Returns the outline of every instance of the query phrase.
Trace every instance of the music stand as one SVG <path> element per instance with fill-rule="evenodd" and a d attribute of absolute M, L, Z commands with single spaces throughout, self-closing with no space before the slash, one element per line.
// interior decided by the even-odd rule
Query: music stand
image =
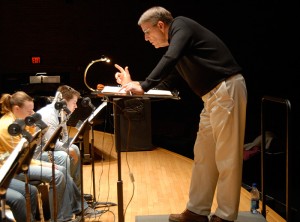
<path fill-rule="evenodd" d="M 92 167 L 93 187 L 93 203 L 96 203 L 95 198 L 96 194 L 95 189 L 94 162 L 94 145 L 93 126 L 93 122 L 94 118 L 98 115 L 103 108 L 106 107 L 107 103 L 105 100 L 99 107 L 92 112 L 88 118 L 87 118 L 81 123 L 79 127 L 76 127 L 77 131 L 74 137 L 68 142 L 68 146 L 69 146 L 75 142 L 78 138 L 80 139 L 84 133 L 85 129 L 86 131 L 87 123 L 89 123 L 90 124 L 92 133 L 91 144 L 91 151 Z M 84 199 L 83 194 L 83 166 L 81 162 L 81 188 L 82 200 L 81 198 L 82 204 L 82 218 L 84 221 L 84 214 L 83 216 L 84 211 L 83 202 Z M 83 156 L 81 152 L 81 161 L 83 161 Z M 80 151 L 82 151 L 81 142 L 80 144 Z"/>
<path fill-rule="evenodd" d="M 94 162 L 94 131 L 93 126 L 94 118 L 100 113 L 103 108 L 107 106 L 107 101 L 103 101 L 91 114 L 88 118 L 88 121 L 91 127 L 91 135 L 92 133 L 91 142 L 91 153 L 92 165 L 93 187 L 93 199 L 92 197 L 93 203 L 93 207 L 98 206 L 96 205 L 112 206 L 116 206 L 116 204 L 111 202 L 97 202 L 95 196 L 96 196 L 95 185 L 95 179 Z"/>
<path fill-rule="evenodd" d="M 87 125 L 88 119 L 85 119 L 80 125 L 79 127 L 76 127 L 77 131 L 73 138 L 70 138 L 72 139 L 68 141 L 68 147 L 70 147 L 77 139 L 81 140 L 82 135 L 83 135 Z M 81 207 L 82 221 L 84 221 L 84 205 L 83 188 L 83 174 L 82 157 L 81 159 L 80 169 L 81 179 L 80 177 L 81 183 Z M 80 153 L 82 149 L 81 145 L 81 141 L 80 143 Z M 82 156 L 82 153 L 79 155 Z"/>
<path fill-rule="evenodd" d="M 127 93 L 121 92 L 120 91 L 120 87 L 112 86 L 114 87 L 108 86 L 103 88 L 103 90 L 99 92 L 95 91 L 92 93 L 99 95 L 109 98 L 141 98 L 145 97 L 147 98 L 168 99 L 174 99 L 179 100 L 178 92 L 171 92 L 167 90 L 150 90 L 146 93 L 142 95 L 132 95 Z M 118 206 L 118 221 L 120 222 L 124 222 L 123 189 L 123 185 L 121 169 L 121 148 L 117 150 L 117 154 L 118 176 L 117 186 Z M 120 127 L 115 124 L 118 123 L 117 118 L 117 108 L 115 103 L 113 103 L 114 117 L 115 129 L 116 127 Z"/>
<path fill-rule="evenodd" d="M 107 106 L 107 101 L 103 101 L 101 104 L 101 105 L 98 106 L 97 109 L 94 110 L 88 118 L 88 122 L 91 123 L 92 123 L 92 122 L 94 119 L 100 112 L 103 108 Z"/>
<path fill-rule="evenodd" d="M 54 151 L 55 145 L 60 135 L 63 128 L 62 125 L 59 125 L 59 126 L 54 132 L 50 138 L 41 149 L 41 153 L 45 151 Z M 53 193 L 53 213 L 54 221 L 56 221 L 57 217 L 57 203 L 56 198 L 57 200 L 56 194 L 56 190 L 55 181 L 56 180 L 52 179 Z M 52 152 L 52 156 L 51 160 L 52 166 L 52 178 L 55 178 L 55 169 L 54 156 L 54 152 Z"/>
<path fill-rule="evenodd" d="M 0 190 L 1 198 L 5 196 L 8 187 L 14 175 L 19 173 L 23 171 L 25 175 L 26 191 L 26 209 L 27 215 L 31 215 L 31 208 L 29 192 L 28 181 L 28 177 L 27 173 L 29 164 L 33 156 L 37 144 L 41 137 L 41 132 L 39 129 L 30 139 L 23 137 L 21 139 L 13 151 L 7 159 L 3 165 L 0 170 Z M 2 212 L 1 221 L 5 221 L 5 198 L 1 199 Z M 27 222 L 30 222 L 31 217 L 27 217 Z"/>
<path fill-rule="evenodd" d="M 88 119 L 85 119 L 82 123 L 81 122 L 79 127 L 75 127 L 77 130 L 76 135 L 75 133 L 74 137 L 70 138 L 72 139 L 68 141 L 67 144 L 69 146 L 76 142 L 77 139 L 81 137 L 79 136 L 82 136 L 83 135 L 86 128 L 86 126 Z"/>
<path fill-rule="evenodd" d="M 56 142 L 58 139 L 61 133 L 63 127 L 60 125 L 54 132 L 50 138 L 45 144 L 42 148 L 42 152 L 47 151 L 49 151 L 54 150 Z"/>

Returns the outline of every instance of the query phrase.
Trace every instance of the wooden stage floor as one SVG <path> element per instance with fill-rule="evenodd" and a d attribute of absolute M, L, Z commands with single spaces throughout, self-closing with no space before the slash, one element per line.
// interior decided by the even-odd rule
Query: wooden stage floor
<path fill-rule="evenodd" d="M 189 185 L 193 161 L 190 159 L 162 148 L 156 148 L 150 151 L 121 152 L 121 178 L 118 178 L 118 167 L 117 154 L 115 150 L 113 135 L 104 133 L 98 131 L 94 131 L 94 151 L 95 155 L 94 168 L 94 174 L 92 171 L 92 165 L 83 165 L 83 185 L 84 193 L 88 194 L 93 194 L 93 174 L 95 183 L 95 197 L 96 201 L 105 202 L 112 202 L 119 205 L 123 203 L 118 203 L 117 186 L 118 179 L 120 179 L 123 192 L 124 221 L 129 222 L 142 221 L 149 216 L 160 215 L 165 218 L 170 213 L 181 213 L 185 208 L 188 197 Z M 113 222 L 118 221 L 118 206 L 97 208 L 104 211 L 101 217 L 95 218 L 85 219 L 85 221 L 98 221 Z M 249 211 L 250 201 L 250 196 L 248 191 L 243 188 L 241 190 L 240 208 L 241 213 Z M 271 209 L 267 207 L 267 213 L 266 220 L 269 222 L 281 222 L 286 221 Z M 215 199 L 212 208 L 213 213 L 217 206 Z"/>

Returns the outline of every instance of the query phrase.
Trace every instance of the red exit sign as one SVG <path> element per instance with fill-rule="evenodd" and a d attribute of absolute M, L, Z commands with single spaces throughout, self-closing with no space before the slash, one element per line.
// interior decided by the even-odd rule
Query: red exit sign
<path fill-rule="evenodd" d="M 40 64 L 41 60 L 40 57 L 33 57 L 31 58 L 32 64 Z"/>

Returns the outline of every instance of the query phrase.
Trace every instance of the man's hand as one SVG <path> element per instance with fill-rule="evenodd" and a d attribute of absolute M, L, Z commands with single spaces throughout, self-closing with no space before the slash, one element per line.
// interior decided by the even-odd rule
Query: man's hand
<path fill-rule="evenodd" d="M 118 84 L 122 85 L 122 86 L 132 81 L 131 78 L 128 67 L 126 65 L 125 69 L 120 66 L 117 64 L 115 64 L 115 67 L 120 71 L 115 73 L 115 77 Z"/>
<path fill-rule="evenodd" d="M 117 83 L 121 84 L 122 86 L 120 90 L 125 89 L 125 93 L 126 92 L 133 94 L 137 94 L 141 95 L 144 94 L 144 91 L 141 87 L 140 83 L 136 81 L 132 81 L 127 65 L 125 68 L 125 69 L 120 66 L 117 64 L 115 64 L 115 66 L 119 71 L 120 72 L 116 72 L 115 76 Z"/>
<path fill-rule="evenodd" d="M 131 94 L 141 95 L 144 94 L 144 91 L 141 86 L 139 82 L 137 81 L 134 81 L 130 82 L 126 84 L 121 87 L 121 91 L 123 89 L 125 89 L 125 92 L 127 92 Z"/>

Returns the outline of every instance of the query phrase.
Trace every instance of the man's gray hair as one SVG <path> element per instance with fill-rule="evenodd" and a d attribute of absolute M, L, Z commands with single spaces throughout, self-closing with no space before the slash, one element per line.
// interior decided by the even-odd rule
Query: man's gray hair
<path fill-rule="evenodd" d="M 153 25 L 155 25 L 159 22 L 157 21 L 161 21 L 168 25 L 172 22 L 173 18 L 172 14 L 167 10 L 164 8 L 159 6 L 155 6 L 145 11 L 141 16 L 138 21 L 138 23 L 139 27 L 142 23 L 149 22 Z"/>

